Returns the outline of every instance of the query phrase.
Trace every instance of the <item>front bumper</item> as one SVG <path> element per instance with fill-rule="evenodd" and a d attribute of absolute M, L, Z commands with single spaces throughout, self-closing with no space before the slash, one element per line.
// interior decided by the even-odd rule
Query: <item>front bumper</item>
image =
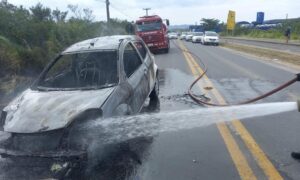
<path fill-rule="evenodd" d="M 146 43 L 149 49 L 152 50 L 157 50 L 166 49 L 170 46 L 167 45 L 169 44 L 165 42 L 148 42 Z"/>
<path fill-rule="evenodd" d="M 204 42 L 210 44 L 208 43 L 213 44 L 218 44 L 219 42 L 219 40 L 215 39 L 208 39 L 204 40 Z"/>

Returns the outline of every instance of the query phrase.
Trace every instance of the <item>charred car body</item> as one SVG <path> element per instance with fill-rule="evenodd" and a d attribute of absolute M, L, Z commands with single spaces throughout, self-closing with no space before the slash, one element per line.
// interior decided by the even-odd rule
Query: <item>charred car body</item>
<path fill-rule="evenodd" d="M 4 157 L 30 157 L 69 158 L 86 156 L 86 149 L 87 144 L 78 143 L 78 137 L 73 135 L 73 128 L 90 119 L 101 117 L 105 118 L 118 115 L 126 115 L 139 113 L 147 97 L 150 97 L 150 101 L 157 100 L 158 94 L 157 66 L 154 61 L 154 58 L 142 40 L 136 36 L 107 36 L 88 40 L 77 43 L 71 46 L 64 51 L 47 66 L 38 78 L 29 89 L 25 91 L 4 108 L 1 114 L 2 131 L 5 137 L 1 142 L 0 147 L 0 154 Z"/>

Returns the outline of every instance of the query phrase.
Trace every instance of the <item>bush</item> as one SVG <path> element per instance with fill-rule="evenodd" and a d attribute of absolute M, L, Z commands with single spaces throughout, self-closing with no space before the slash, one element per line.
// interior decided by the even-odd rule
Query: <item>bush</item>
<path fill-rule="evenodd" d="M 105 35 L 122 34 L 126 34 L 125 29 L 126 25 L 130 22 L 113 19 L 112 20 L 108 30 L 106 22 L 92 22 L 93 18 L 92 11 L 88 9 L 79 10 L 78 6 L 70 5 L 69 8 L 72 15 L 67 21 L 66 19 L 68 11 L 64 12 L 57 9 L 55 10 L 45 7 L 39 3 L 37 5 L 27 9 L 9 4 L 6 0 L 2 0 L 0 3 L 0 75 L 0 101 L 4 92 L 16 88 L 16 84 L 19 82 L 30 79 L 35 78 L 37 74 L 41 72 L 44 66 L 57 54 L 70 45 L 76 42 L 87 39 Z"/>

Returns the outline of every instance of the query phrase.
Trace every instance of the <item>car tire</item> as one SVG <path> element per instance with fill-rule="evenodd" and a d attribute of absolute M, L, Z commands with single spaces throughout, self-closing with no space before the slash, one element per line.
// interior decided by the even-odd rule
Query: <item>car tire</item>
<path fill-rule="evenodd" d="M 158 99 L 159 93 L 159 81 L 158 76 L 157 74 L 154 87 L 149 96 L 150 100 L 152 100 L 150 99 L 154 100 Z"/>
<path fill-rule="evenodd" d="M 169 53 L 170 45 L 170 40 L 168 43 L 168 47 L 165 49 L 164 50 L 165 53 Z"/>
<path fill-rule="evenodd" d="M 169 53 L 169 47 L 164 49 L 163 48 L 163 53 Z"/>
<path fill-rule="evenodd" d="M 159 83 L 158 76 L 156 76 L 155 86 L 154 87 L 149 96 L 150 99 L 149 104 L 149 110 L 152 111 L 159 111 L 160 107 L 159 94 Z"/>

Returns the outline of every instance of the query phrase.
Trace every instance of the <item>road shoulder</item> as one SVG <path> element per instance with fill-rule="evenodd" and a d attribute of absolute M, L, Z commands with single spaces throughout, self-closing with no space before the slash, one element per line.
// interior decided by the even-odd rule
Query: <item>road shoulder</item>
<path fill-rule="evenodd" d="M 300 65 L 288 62 L 275 58 L 268 57 L 264 56 L 260 56 L 252 53 L 246 52 L 228 47 L 229 46 L 221 46 L 219 47 L 223 49 L 229 51 L 233 53 L 238 54 L 249 59 L 261 62 L 272 66 L 278 68 L 294 73 L 298 73 L 300 70 Z M 256 47 L 254 48 L 265 49 L 269 50 L 271 49 L 263 48 Z M 247 46 L 248 47 L 253 48 L 253 46 Z M 246 45 L 240 45 L 242 46 L 246 46 Z M 299 55 L 299 59 L 300 61 L 300 57 Z"/>

